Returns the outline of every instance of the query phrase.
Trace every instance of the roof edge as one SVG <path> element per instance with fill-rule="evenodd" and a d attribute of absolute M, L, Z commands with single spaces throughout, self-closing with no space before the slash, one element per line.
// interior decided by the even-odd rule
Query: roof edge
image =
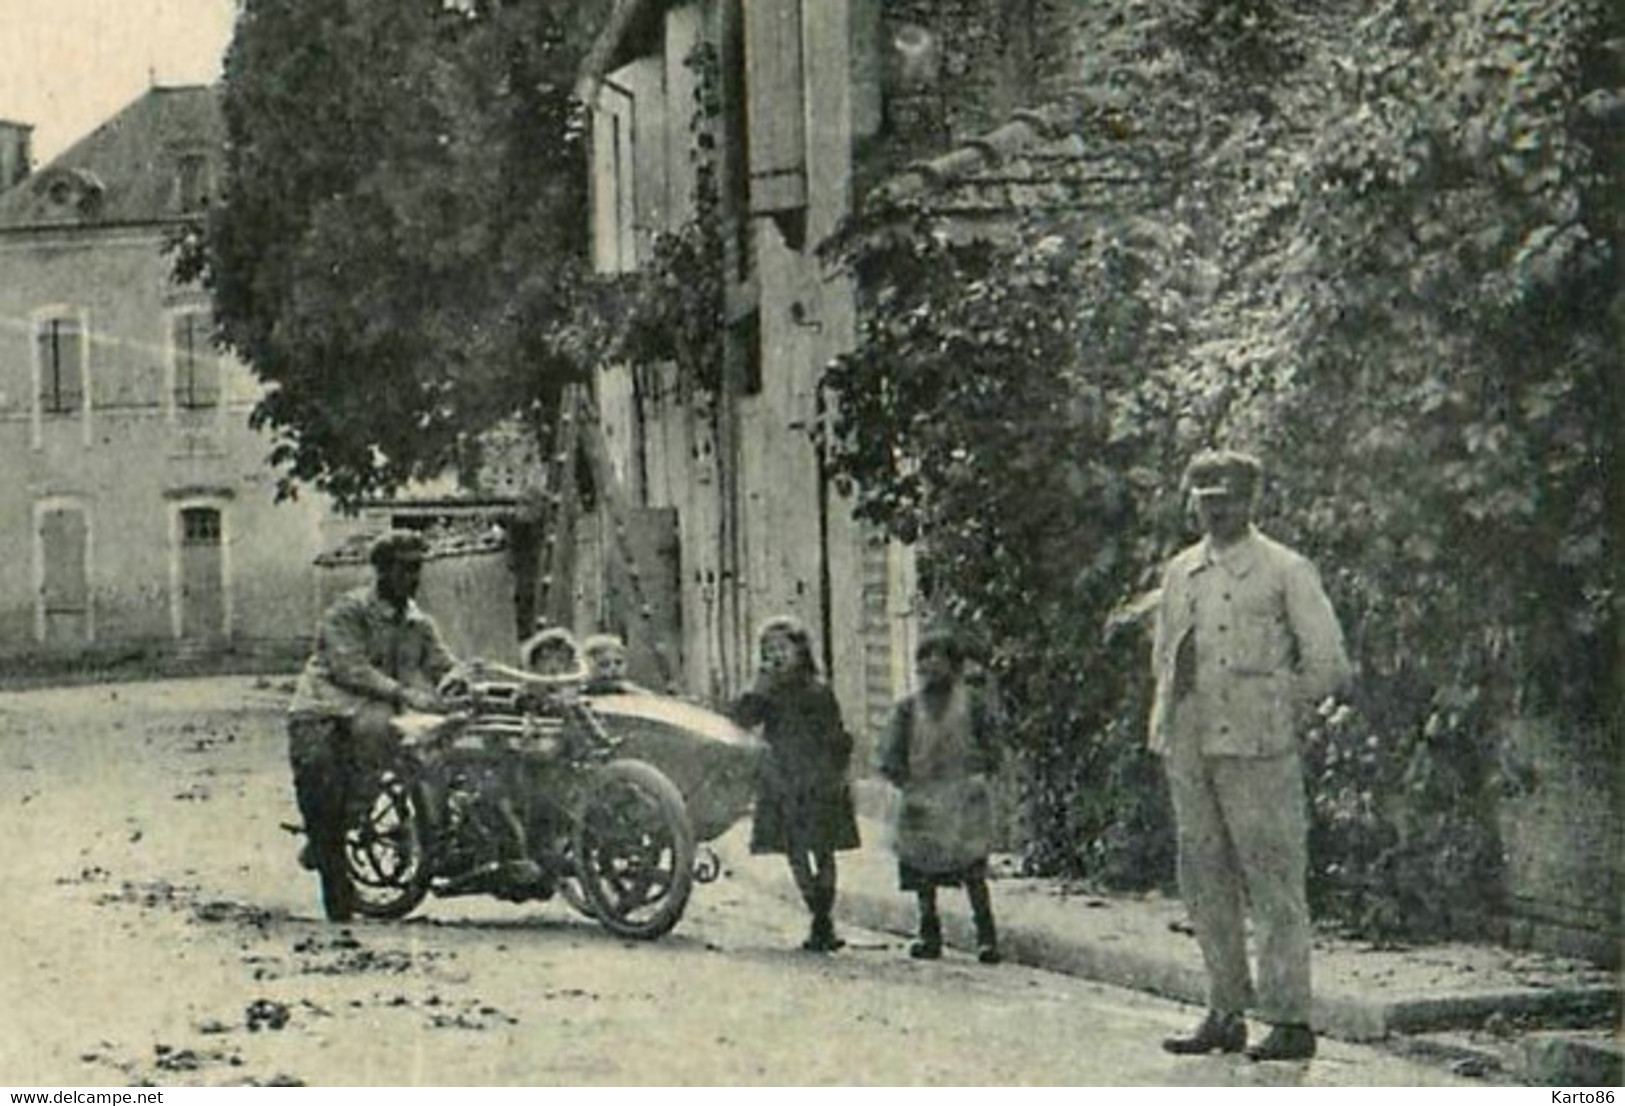
<path fill-rule="evenodd" d="M 643 23 L 665 8 L 665 0 L 615 0 L 615 5 L 604 27 L 594 39 L 578 71 L 575 89 L 577 97 L 585 103 L 592 103 L 604 78 L 611 69 L 615 68 L 634 33 Z"/>
<path fill-rule="evenodd" d="M 984 168 L 996 166 L 1044 143 L 1060 139 L 1069 133 L 1082 132 L 1087 112 L 1106 106 L 1091 100 L 1076 110 L 1058 102 L 1032 108 L 1021 108 L 1012 112 L 1008 121 L 982 134 L 961 141 L 951 149 L 934 157 L 911 162 L 900 172 L 884 180 L 871 191 L 871 196 L 883 202 L 898 203 L 920 198 L 928 193 L 938 192 Z"/>

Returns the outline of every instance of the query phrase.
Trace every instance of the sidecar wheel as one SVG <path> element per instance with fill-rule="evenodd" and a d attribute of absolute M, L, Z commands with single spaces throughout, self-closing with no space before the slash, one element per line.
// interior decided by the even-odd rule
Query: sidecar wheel
<path fill-rule="evenodd" d="M 597 920 L 619 936 L 652 940 L 670 931 L 682 916 L 693 884 L 695 838 L 681 793 L 663 773 L 643 761 L 618 760 L 601 767 L 590 785 L 576 821 L 573 845 L 576 876 Z"/>
<path fill-rule="evenodd" d="M 344 855 L 356 911 L 364 916 L 385 919 L 403 918 L 420 904 L 429 890 L 431 872 L 429 853 L 432 836 L 426 792 L 401 771 L 386 769 L 375 776 L 371 785 L 359 788 L 345 836 Z"/>

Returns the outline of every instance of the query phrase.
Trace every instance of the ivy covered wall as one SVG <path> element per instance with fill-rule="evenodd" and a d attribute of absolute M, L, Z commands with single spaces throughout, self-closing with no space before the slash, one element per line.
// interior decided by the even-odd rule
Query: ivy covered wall
<path fill-rule="evenodd" d="M 1028 862 L 1032 868 L 1139 886 L 1168 876 L 1167 819 L 1155 764 L 1142 752 L 1147 663 L 1133 608 L 1167 555 L 1194 536 L 1176 490 L 1179 469 L 1192 451 L 1218 440 L 1259 450 L 1272 467 L 1262 524 L 1320 563 L 1362 669 L 1359 691 L 1306 735 L 1315 808 L 1313 893 L 1320 911 L 1374 937 L 1499 931 L 1509 902 L 1498 809 L 1542 782 L 1508 763 L 1509 719 L 1541 718 L 1592 763 L 1618 765 L 1616 555 L 1610 523 L 1618 446 L 1619 216 L 1620 13 L 1586 0 L 1449 0 L 1440 4 L 1116 1 L 1033 7 L 1063 13 L 1074 82 L 1063 90 L 1079 126 L 1030 156 L 1073 150 L 1151 187 L 1048 211 L 1010 210 L 995 244 L 932 208 L 932 190 L 875 205 L 831 249 L 858 273 L 867 308 L 858 348 L 830 371 L 843 419 L 839 463 L 866 517 L 927 542 L 930 576 L 987 641 L 1016 716 L 1013 734 L 1028 769 Z M 1618 886 L 1617 855 L 1594 857 L 1596 879 Z M 1009 177 L 1016 162 L 984 162 L 984 178 Z"/>

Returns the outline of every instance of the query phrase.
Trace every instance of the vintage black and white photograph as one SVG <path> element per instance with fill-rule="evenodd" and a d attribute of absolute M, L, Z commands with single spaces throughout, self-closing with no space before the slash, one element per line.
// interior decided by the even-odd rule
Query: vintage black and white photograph
<path fill-rule="evenodd" d="M 19 1091 L 73 1087 L 1620 1087 L 1625 645 L 1621 592 L 1625 415 L 1625 7 L 1593 0 L 0 0 L 0 917 L 0 1083 Z"/>

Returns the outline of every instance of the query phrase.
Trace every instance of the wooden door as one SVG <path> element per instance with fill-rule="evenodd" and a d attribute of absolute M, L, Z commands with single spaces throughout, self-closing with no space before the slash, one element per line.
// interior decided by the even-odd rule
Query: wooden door
<path fill-rule="evenodd" d="M 84 511 L 76 506 L 45 510 L 40 516 L 39 546 L 43 569 L 40 600 L 43 612 L 43 640 L 45 645 L 67 645 L 82 644 L 89 640 L 89 594 L 86 562 L 88 529 Z"/>
<path fill-rule="evenodd" d="M 219 639 L 224 634 L 224 597 L 222 551 L 222 518 L 219 509 L 211 507 L 192 507 L 181 510 L 180 578 L 181 600 L 181 637 L 189 642 L 207 642 Z"/>

